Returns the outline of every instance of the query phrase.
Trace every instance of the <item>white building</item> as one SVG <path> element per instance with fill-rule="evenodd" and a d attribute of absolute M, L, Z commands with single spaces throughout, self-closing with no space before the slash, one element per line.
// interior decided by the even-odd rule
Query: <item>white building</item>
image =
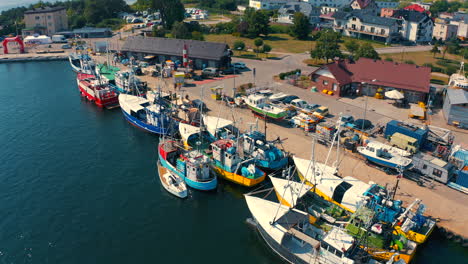
<path fill-rule="evenodd" d="M 410 10 L 398 10 L 393 17 L 401 19 L 403 20 L 400 30 L 403 39 L 414 42 L 418 43 L 429 42 L 432 40 L 433 34 L 434 24 L 431 18 L 425 13 L 421 13 L 416 11 Z"/>
<path fill-rule="evenodd" d="M 324 6 L 333 7 L 344 7 L 349 6 L 352 0 L 303 0 L 303 2 L 306 2 L 318 7 Z"/>
<path fill-rule="evenodd" d="M 370 39 L 389 43 L 400 38 L 399 30 L 399 26 L 401 22 L 399 19 L 376 16 L 365 11 L 361 10 L 355 10 L 351 12 L 345 12 L 339 11 L 334 13 L 332 17 L 334 18 L 334 23 L 333 27 L 334 31 L 338 32 L 346 36 Z"/>
<path fill-rule="evenodd" d="M 253 8 L 257 10 L 272 10 L 282 8 L 280 7 L 290 2 L 301 2 L 298 0 L 249 0 L 249 7 Z"/>
<path fill-rule="evenodd" d="M 309 19 L 309 23 L 312 25 L 319 23 L 320 9 L 319 7 L 312 6 L 311 4 L 303 2 L 289 2 L 281 7 L 278 11 L 278 17 L 277 22 L 281 23 L 285 23 L 292 24 L 294 15 L 296 12 L 300 12 L 304 14 Z"/>

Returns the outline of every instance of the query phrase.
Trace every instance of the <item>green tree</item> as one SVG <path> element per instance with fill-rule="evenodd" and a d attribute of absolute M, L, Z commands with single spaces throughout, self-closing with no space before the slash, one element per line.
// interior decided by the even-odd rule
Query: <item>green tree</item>
<path fill-rule="evenodd" d="M 290 29 L 290 33 L 289 34 L 293 37 L 297 39 L 301 39 L 302 40 L 307 38 L 311 30 L 311 26 L 309 22 L 309 19 L 304 14 L 300 12 L 296 12 L 294 15 L 293 20 L 293 24 Z"/>
<path fill-rule="evenodd" d="M 193 31 L 191 34 L 192 36 L 190 37 L 194 40 L 204 41 L 205 40 L 204 36 L 201 32 L 197 31 Z"/>
<path fill-rule="evenodd" d="M 442 58 L 445 59 L 445 56 L 448 50 L 448 45 L 443 45 L 442 48 Z"/>
<path fill-rule="evenodd" d="M 172 27 L 171 34 L 173 38 L 182 39 L 191 39 L 192 37 L 192 35 L 188 29 L 184 22 L 175 22 Z"/>
<path fill-rule="evenodd" d="M 265 53 L 269 53 L 272 49 L 272 47 L 270 45 L 266 44 L 264 44 L 263 47 L 263 52 Z"/>
<path fill-rule="evenodd" d="M 320 35 L 317 39 L 316 46 L 311 52 L 311 57 L 317 59 L 325 59 L 327 63 L 331 59 L 337 57 L 342 58 L 343 54 L 341 53 L 339 44 L 341 37 L 339 34 L 332 31 L 327 30 L 320 33 Z"/>
<path fill-rule="evenodd" d="M 152 35 L 153 37 L 157 37 L 164 38 L 166 35 L 166 31 L 163 27 L 159 26 L 154 26 L 152 30 Z"/>
<path fill-rule="evenodd" d="M 267 35 L 269 34 L 269 17 L 265 11 L 261 10 L 256 10 L 252 8 L 249 8 L 245 11 L 244 16 L 244 20 L 248 25 L 247 32 L 246 32 L 248 37 L 253 38 L 257 37 L 262 34 L 266 36 Z"/>
<path fill-rule="evenodd" d="M 440 53 L 439 47 L 438 43 L 435 43 L 432 48 L 430 52 L 434 55 L 433 56 L 434 58 L 436 54 L 439 53 Z"/>
<path fill-rule="evenodd" d="M 152 0 L 151 4 L 151 8 L 155 10 L 159 10 L 161 14 L 162 24 L 167 28 L 171 28 L 174 23 L 178 21 L 179 22 L 184 20 L 185 16 L 185 10 L 183 5 L 180 0 Z"/>
<path fill-rule="evenodd" d="M 245 44 L 244 42 L 240 40 L 236 40 L 233 45 L 234 49 L 234 50 L 238 50 L 241 51 L 245 49 Z"/>
<path fill-rule="evenodd" d="M 356 53 L 356 52 L 360 47 L 359 43 L 355 40 L 354 39 L 350 39 L 350 40 L 345 41 L 344 45 L 347 51 L 353 55 Z"/>
<path fill-rule="evenodd" d="M 463 48 L 462 54 L 464 59 L 468 59 L 468 48 L 464 47 L 466 48 Z"/>
<path fill-rule="evenodd" d="M 259 47 L 263 45 L 264 41 L 263 43 L 263 39 L 259 38 L 256 38 L 254 41 L 254 45 L 258 48 L 256 49 L 258 52 Z"/>
<path fill-rule="evenodd" d="M 375 59 L 380 59 L 380 57 L 373 47 L 370 43 L 363 43 L 356 52 L 355 55 L 356 59 L 358 59 L 362 57 L 366 58 Z"/>

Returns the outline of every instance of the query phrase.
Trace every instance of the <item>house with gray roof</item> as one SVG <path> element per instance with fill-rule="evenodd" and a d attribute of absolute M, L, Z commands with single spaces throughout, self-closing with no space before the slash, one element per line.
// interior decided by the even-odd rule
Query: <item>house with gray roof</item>
<path fill-rule="evenodd" d="M 369 39 L 390 43 L 400 38 L 399 27 L 401 24 L 401 20 L 393 18 L 381 17 L 372 14 L 362 10 L 354 10 L 350 12 L 345 12 L 341 11 L 335 12 L 332 16 L 334 20 L 333 27 L 334 31 L 338 32 L 346 36 Z"/>
<path fill-rule="evenodd" d="M 443 113 L 446 120 L 449 125 L 454 125 L 465 128 L 468 128 L 468 91 L 461 89 L 452 89 L 448 88 L 446 94 L 444 101 L 443 108 Z"/>
<path fill-rule="evenodd" d="M 303 2 L 289 2 L 282 6 L 278 11 L 278 16 L 277 23 L 284 23 L 293 24 L 293 18 L 295 13 L 300 12 L 304 14 L 305 16 L 309 18 L 309 23 L 312 25 L 319 23 L 319 17 L 321 12 L 319 7 L 316 7 L 309 3 Z"/>
<path fill-rule="evenodd" d="M 141 36 L 136 36 L 134 37 L 129 37 L 124 44 L 121 51 L 127 54 L 128 57 L 134 57 L 140 60 L 148 56 L 154 56 L 155 60 L 160 63 L 164 62 L 167 60 L 178 61 L 182 61 L 184 46 L 186 46 L 189 60 L 192 61 L 192 67 L 195 69 L 201 69 L 207 67 L 212 67 L 221 68 L 226 67 L 230 64 L 231 60 L 230 56 L 231 52 L 227 44 L 223 43 L 191 40 L 168 38 L 145 37 Z"/>

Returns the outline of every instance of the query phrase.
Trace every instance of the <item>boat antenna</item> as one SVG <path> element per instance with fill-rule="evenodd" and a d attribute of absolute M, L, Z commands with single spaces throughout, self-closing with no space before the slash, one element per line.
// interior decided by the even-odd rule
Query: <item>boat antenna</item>
<path fill-rule="evenodd" d="M 342 113 L 340 113 L 338 117 L 338 119 L 337 124 L 338 128 L 333 137 L 331 145 L 327 154 L 327 156 L 324 165 L 326 165 L 322 167 L 322 174 L 325 168 L 325 167 L 328 163 L 329 158 L 334 145 L 338 138 L 339 133 L 340 134 L 342 126 L 341 127 L 341 123 Z"/>

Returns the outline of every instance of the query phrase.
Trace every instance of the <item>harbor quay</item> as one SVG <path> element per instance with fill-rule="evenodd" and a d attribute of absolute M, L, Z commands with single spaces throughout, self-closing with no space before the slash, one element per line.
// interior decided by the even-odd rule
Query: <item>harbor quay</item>
<path fill-rule="evenodd" d="M 286 84 L 274 82 L 272 77 L 280 72 L 295 69 L 299 66 L 310 71 L 310 67 L 301 66 L 300 63 L 305 54 L 286 56 L 281 61 L 252 62 L 248 60 L 241 60 L 248 65 L 249 69 L 234 77 L 198 85 L 188 84 L 179 90 L 174 90 L 172 80 L 145 76 L 139 77 L 153 89 L 161 89 L 167 92 L 175 92 L 184 97 L 188 95 L 189 99 L 202 99 L 206 104 L 209 110 L 208 115 L 234 120 L 237 126 L 245 131 L 256 124 L 261 132 L 265 127 L 264 120 L 256 118 L 249 109 L 228 107 L 224 102 L 212 99 L 210 95 L 210 88 L 220 86 L 227 95 L 231 95 L 233 86 L 254 81 L 258 87 L 262 86 L 277 92 L 282 92 L 299 96 L 308 101 L 328 106 L 332 115 L 329 119 L 336 120 L 340 113 L 344 115 L 352 115 L 359 118 L 363 115 L 364 109 L 359 103 L 344 99 L 336 99 Z M 412 203 L 416 199 L 421 199 L 423 203 L 427 205 L 427 214 L 439 220 L 438 226 L 463 237 L 468 238 L 468 229 L 465 225 L 468 221 L 468 204 L 464 202 L 467 195 L 435 181 L 423 186 L 410 179 L 402 178 L 399 183 L 395 199 L 401 199 L 406 204 Z M 376 168 L 368 166 L 360 156 L 340 149 L 338 159 L 336 150 L 332 151 L 328 162 L 329 166 L 338 161 L 339 173 L 342 177 L 351 176 L 365 182 L 374 182 L 392 190 L 396 184 L 398 178 L 394 175 L 390 175 Z M 271 140 L 282 139 L 281 147 L 292 155 L 296 155 L 301 158 L 310 159 L 313 147 L 313 138 L 298 129 L 289 127 L 284 123 L 277 123 L 267 122 L 266 126 L 267 138 Z M 392 119 L 408 121 L 407 113 L 400 112 L 392 105 L 370 98 L 366 118 L 375 123 L 383 124 Z M 316 143 L 315 148 L 315 159 L 320 162 L 326 162 L 329 147 Z M 456 136 L 455 142 L 460 143 L 468 142 L 468 137 L 465 131 L 450 127 Z M 104 56 L 99 56 L 94 59 L 102 62 L 106 60 Z M 434 116 L 434 123 L 443 124 L 436 119 L 444 117 Z M 255 67 L 256 77 L 252 76 L 253 67 Z M 382 137 L 376 140 L 383 141 Z"/>
<path fill-rule="evenodd" d="M 299 68 L 304 71 L 312 71 L 311 67 L 306 66 L 301 62 L 308 54 L 285 55 L 281 60 L 273 61 L 255 61 L 234 59 L 234 61 L 241 61 L 247 63 L 248 69 L 230 78 L 219 80 L 213 80 L 200 84 L 194 84 L 189 81 L 180 89 L 174 90 L 173 79 L 169 78 L 152 77 L 147 75 L 139 76 L 141 80 L 148 83 L 148 87 L 154 90 L 161 89 L 162 91 L 176 93 L 185 98 L 187 95 L 190 100 L 202 99 L 209 109 L 208 115 L 233 120 L 241 130 L 246 131 L 256 124 L 261 132 L 266 128 L 267 139 L 272 140 L 280 138 L 282 142 L 280 147 L 292 155 L 302 158 L 310 159 L 313 147 L 315 151 L 315 159 L 320 162 L 326 162 L 329 147 L 319 144 L 313 144 L 313 138 L 301 130 L 289 127 L 285 121 L 281 123 L 266 122 L 254 116 L 248 108 L 235 108 L 228 106 L 224 102 L 211 99 L 210 88 L 215 87 L 222 87 L 224 93 L 231 96 L 233 88 L 245 83 L 254 83 L 258 87 L 264 87 L 276 92 L 282 92 L 298 96 L 308 101 L 321 104 L 329 107 L 331 115 L 330 120 L 337 120 L 339 115 L 352 115 L 359 119 L 364 115 L 363 98 L 352 100 L 345 98 L 338 99 L 315 93 L 290 85 L 274 81 L 273 76 L 282 72 Z M 468 229 L 465 225 L 468 221 L 468 204 L 464 202 L 467 195 L 435 181 L 423 186 L 416 181 L 406 178 L 402 178 L 399 183 L 395 198 L 401 200 L 406 204 L 411 204 L 416 199 L 421 199 L 423 203 L 427 205 L 427 214 L 438 219 L 438 226 L 464 238 L 468 238 Z M 394 189 L 398 178 L 376 168 L 368 166 L 360 155 L 342 150 L 341 148 L 337 158 L 336 148 L 331 153 L 327 165 L 337 164 L 341 177 L 350 176 L 365 182 L 373 182 L 386 187 L 390 190 Z M 367 101 L 368 107 L 365 117 L 376 124 L 384 124 L 390 120 L 395 119 L 403 121 L 409 121 L 407 113 L 395 108 L 390 104 L 371 98 Z M 468 141 L 468 136 L 464 130 L 449 127 L 456 137 L 456 143 L 461 144 Z M 107 57 L 102 54 L 92 58 L 97 62 L 102 63 L 107 62 Z M 434 115 L 433 122 L 437 124 L 444 124 L 439 119 L 444 117 Z M 126 67 L 119 64 L 118 67 L 125 69 Z M 376 140 L 384 141 L 383 137 Z"/>

